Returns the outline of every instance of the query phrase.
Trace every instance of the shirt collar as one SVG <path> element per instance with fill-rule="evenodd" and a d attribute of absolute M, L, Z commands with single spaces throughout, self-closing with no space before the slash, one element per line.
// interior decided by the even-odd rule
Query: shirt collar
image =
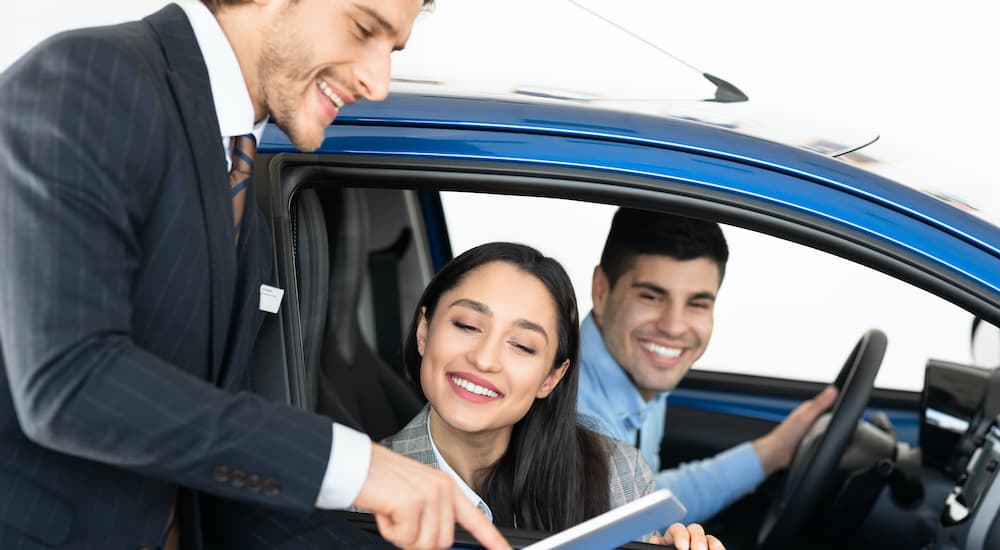
<path fill-rule="evenodd" d="M 663 392 L 655 396 L 648 402 L 644 400 L 627 375 L 606 347 L 603 337 L 591 311 L 581 323 L 581 350 L 580 357 L 581 367 L 588 370 L 596 379 L 601 381 L 600 387 L 609 406 L 615 408 L 614 412 L 624 419 L 630 429 L 638 429 L 643 425 L 647 410 L 654 405 L 666 400 L 670 392 Z"/>
<path fill-rule="evenodd" d="M 255 123 L 252 101 L 238 61 L 233 49 L 216 18 L 200 0 L 182 0 L 178 3 L 187 16 L 191 25 L 206 65 L 221 137 L 226 138 L 253 133 L 258 144 L 267 121 L 267 117 Z"/>
<path fill-rule="evenodd" d="M 428 412 L 427 417 L 426 428 L 429 440 L 439 468 L 454 480 L 462 492 L 487 518 L 492 524 L 493 520 L 493 516 L 491 511 L 487 505 L 446 462 L 437 447 L 431 434 L 430 423 L 430 415 Z"/>

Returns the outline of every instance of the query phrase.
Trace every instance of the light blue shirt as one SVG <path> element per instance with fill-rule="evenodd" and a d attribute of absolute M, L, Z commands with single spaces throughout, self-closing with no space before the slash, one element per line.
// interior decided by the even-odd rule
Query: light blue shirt
<path fill-rule="evenodd" d="M 578 401 L 578 410 L 584 421 L 600 432 L 631 444 L 636 445 L 637 434 L 641 433 L 639 450 L 655 473 L 656 488 L 668 488 L 678 497 L 688 510 L 684 523 L 704 522 L 737 499 L 754 490 L 764 479 L 763 468 L 751 444 L 747 442 L 707 459 L 686 463 L 674 469 L 660 471 L 659 449 L 664 432 L 669 392 L 663 392 L 646 402 L 607 349 L 602 336 L 591 314 L 584 319 L 581 328 L 580 374 Z"/>

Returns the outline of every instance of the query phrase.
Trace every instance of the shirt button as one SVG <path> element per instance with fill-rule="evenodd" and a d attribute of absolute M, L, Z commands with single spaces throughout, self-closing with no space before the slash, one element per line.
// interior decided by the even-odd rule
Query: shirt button
<path fill-rule="evenodd" d="M 230 468 L 224 465 L 220 465 L 215 467 L 212 471 L 212 477 L 215 481 L 219 482 L 224 483 L 229 481 L 230 472 Z"/>

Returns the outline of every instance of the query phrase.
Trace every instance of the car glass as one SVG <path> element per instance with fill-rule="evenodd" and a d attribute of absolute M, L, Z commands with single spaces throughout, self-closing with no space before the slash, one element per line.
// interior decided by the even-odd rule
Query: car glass
<path fill-rule="evenodd" d="M 875 385 L 881 388 L 914 391 L 922 389 L 925 363 L 931 358 L 969 364 L 972 314 L 924 290 L 838 256 L 756 232 L 730 226 L 722 226 L 731 250 L 724 282 L 716 306 L 713 339 L 695 369 L 821 382 L 833 380 L 859 334 L 870 328 L 881 328 L 889 337 L 889 348 Z M 454 255 L 485 241 L 508 240 L 527 243 L 560 260 L 573 280 L 582 316 L 591 309 L 591 276 L 602 249 L 614 206 L 557 199 L 447 192 L 441 194 Z"/>

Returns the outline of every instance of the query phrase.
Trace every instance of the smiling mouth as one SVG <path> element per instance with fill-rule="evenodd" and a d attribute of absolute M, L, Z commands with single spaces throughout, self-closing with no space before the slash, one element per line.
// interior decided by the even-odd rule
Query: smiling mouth
<path fill-rule="evenodd" d="M 339 109 L 345 105 L 345 101 L 333 91 L 325 81 L 321 79 L 317 79 L 316 81 L 319 88 L 328 99 Z"/>
<path fill-rule="evenodd" d="M 472 393 L 492 398 L 500 397 L 502 394 L 484 387 L 467 380 L 454 375 L 450 375 L 451 381 L 456 385 Z"/>
<path fill-rule="evenodd" d="M 640 344 L 642 348 L 652 353 L 658 357 L 666 359 L 674 359 L 680 356 L 684 352 L 683 348 L 675 348 L 664 346 L 650 342 L 642 341 Z"/>

